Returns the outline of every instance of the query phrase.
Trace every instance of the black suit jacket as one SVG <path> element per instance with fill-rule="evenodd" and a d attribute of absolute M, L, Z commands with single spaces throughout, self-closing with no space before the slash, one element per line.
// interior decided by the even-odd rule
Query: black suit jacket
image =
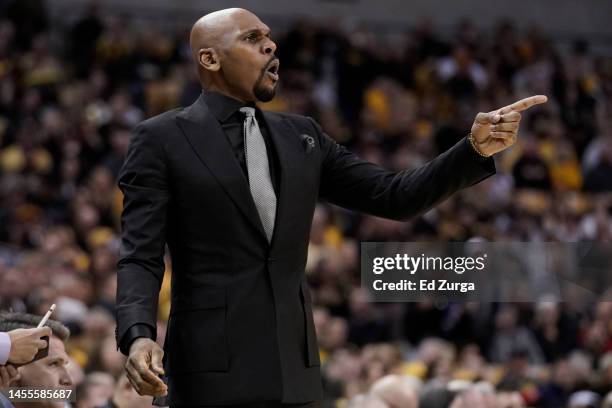
<path fill-rule="evenodd" d="M 493 160 L 480 158 L 465 139 L 420 169 L 394 173 L 361 159 L 326 135 L 312 119 L 297 115 L 265 112 L 264 117 L 280 162 L 280 187 L 277 212 L 272 242 L 268 243 L 244 175 L 219 124 L 201 97 L 188 108 L 170 111 L 144 121 L 135 128 L 126 159 L 120 173 L 118 184 L 124 194 L 116 311 L 118 344 L 131 326 L 138 323 L 156 327 L 158 295 L 164 271 L 163 255 L 166 242 L 173 260 L 171 310 L 166 337 L 164 361 L 171 405 L 208 405 L 275 400 L 291 403 L 322 399 L 318 349 L 311 308 L 311 298 L 304 274 L 311 223 L 317 198 L 322 198 L 344 207 L 384 217 L 403 220 L 425 211 L 460 189 L 477 183 L 495 172 Z"/>

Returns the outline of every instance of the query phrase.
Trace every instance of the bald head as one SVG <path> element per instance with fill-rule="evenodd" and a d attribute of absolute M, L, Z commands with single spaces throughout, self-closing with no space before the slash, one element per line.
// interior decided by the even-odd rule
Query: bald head
<path fill-rule="evenodd" d="M 235 21 L 245 14 L 258 18 L 254 14 L 247 10 L 240 8 L 229 8 L 216 11 L 203 16 L 193 25 L 190 35 L 190 45 L 193 56 L 197 61 L 198 51 L 203 48 L 217 48 L 222 46 L 225 39 L 227 42 L 227 36 L 236 25 Z"/>
<path fill-rule="evenodd" d="M 229 8 L 210 13 L 202 17 L 193 25 L 190 35 L 190 46 L 193 57 L 197 64 L 199 77 L 204 88 L 221 92 L 238 99 L 247 100 L 261 99 L 255 94 L 269 98 L 273 95 L 278 77 L 277 73 L 278 61 L 271 63 L 277 59 L 274 55 L 276 46 L 270 37 L 270 30 L 256 15 L 249 11 L 241 8 Z M 270 70 L 273 64 L 272 72 L 265 76 L 266 70 Z"/>
<path fill-rule="evenodd" d="M 388 408 L 389 406 L 382 400 L 375 396 L 369 395 L 360 395 L 351 400 L 348 405 L 349 408 Z"/>
<path fill-rule="evenodd" d="M 375 396 L 391 406 L 398 406 L 408 408 L 416 408 L 418 404 L 417 392 L 419 385 L 413 378 L 397 375 L 387 375 L 374 383 L 371 388 L 370 395 Z"/>

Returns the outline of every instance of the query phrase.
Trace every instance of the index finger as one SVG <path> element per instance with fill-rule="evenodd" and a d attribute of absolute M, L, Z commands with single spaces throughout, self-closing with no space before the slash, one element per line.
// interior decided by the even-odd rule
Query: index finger
<path fill-rule="evenodd" d="M 38 338 L 45 336 L 51 336 L 52 332 L 51 328 L 47 326 L 44 326 L 40 328 L 35 328 L 33 334 Z"/>
<path fill-rule="evenodd" d="M 535 95 L 518 101 L 510 105 L 504 106 L 506 107 L 501 108 L 499 113 L 503 115 L 512 111 L 520 112 L 525 110 L 535 105 L 545 103 L 548 99 L 546 95 Z"/>
<path fill-rule="evenodd" d="M 152 386 L 157 387 L 165 387 L 165 383 L 154 373 L 146 363 L 141 362 L 137 364 L 136 363 L 135 367 L 138 372 L 141 376 L 142 380 Z"/>

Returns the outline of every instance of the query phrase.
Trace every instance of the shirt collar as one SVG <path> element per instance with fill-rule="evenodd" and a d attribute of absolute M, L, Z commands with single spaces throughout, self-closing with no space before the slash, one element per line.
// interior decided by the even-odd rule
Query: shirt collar
<path fill-rule="evenodd" d="M 212 114 L 216 117 L 219 122 L 223 123 L 229 120 L 230 117 L 241 108 L 247 106 L 257 108 L 254 102 L 248 102 L 246 103 L 218 92 L 203 90 L 203 94 L 204 100 Z"/>

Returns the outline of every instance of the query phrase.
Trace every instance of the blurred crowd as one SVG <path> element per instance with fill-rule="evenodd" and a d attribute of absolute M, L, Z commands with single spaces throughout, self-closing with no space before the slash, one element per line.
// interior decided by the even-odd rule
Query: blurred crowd
<path fill-rule="evenodd" d="M 546 296 L 534 303 L 373 303 L 359 282 L 359 241 L 463 241 L 476 237 L 491 241 L 612 241 L 612 56 L 593 54 L 587 40 L 577 39 L 568 47 L 561 48 L 537 26 L 519 30 L 512 21 L 498 21 L 485 31 L 469 20 L 459 20 L 452 33 L 445 35 L 427 18 L 404 32 L 381 32 L 358 26 L 300 20 L 283 27 L 272 27 L 281 63 L 281 86 L 276 98 L 261 108 L 313 116 L 330 136 L 368 160 L 394 170 L 419 167 L 466 135 L 477 112 L 494 110 L 525 96 L 547 94 L 550 102 L 523 115 L 517 146 L 496 157 L 497 174 L 409 222 L 397 222 L 351 212 L 322 202 L 316 207 L 306 272 L 313 292 L 327 407 L 478 407 L 612 408 L 612 302 L 581 304 Z M 118 353 L 114 337 L 114 304 L 122 196 L 115 183 L 129 143 L 131 128 L 143 119 L 175 107 L 189 105 L 201 92 L 187 42 L 190 23 L 165 30 L 129 17 L 103 13 L 91 5 L 71 25 L 53 26 L 42 1 L 3 1 L 0 10 L 0 309 L 43 315 L 51 303 L 59 304 L 54 316 L 72 331 L 66 345 L 72 381 L 77 388 L 77 408 L 91 408 L 108 404 L 114 392 L 129 395 L 118 407 L 150 406 L 150 398 L 135 398 L 122 372 L 125 357 Z M 171 261 L 167 256 L 167 269 L 160 297 L 158 339 L 162 343 L 169 311 Z"/>

